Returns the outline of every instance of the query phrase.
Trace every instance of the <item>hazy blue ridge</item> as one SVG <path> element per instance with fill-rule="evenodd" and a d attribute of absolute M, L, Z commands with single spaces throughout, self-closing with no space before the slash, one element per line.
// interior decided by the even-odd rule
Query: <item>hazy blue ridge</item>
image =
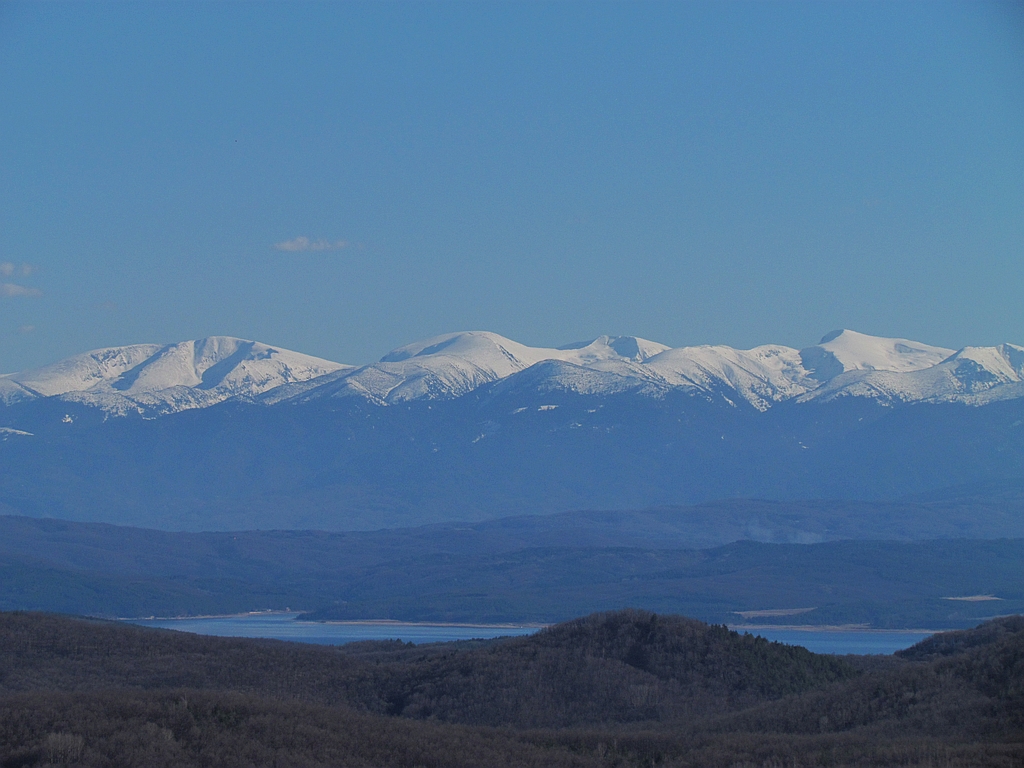
<path fill-rule="evenodd" d="M 679 393 L 653 398 L 494 390 L 440 402 L 417 402 L 384 407 L 348 399 L 258 406 L 232 402 L 148 420 L 133 418 L 107 419 L 95 409 L 43 400 L 0 409 L 7 425 L 32 434 L 0 440 L 0 503 L 14 513 L 198 531 L 267 528 L 353 530 L 586 509 L 624 509 L 698 503 L 721 498 L 887 500 L 961 485 L 1024 480 L 1024 398 L 975 407 L 957 404 L 885 405 L 858 397 L 811 403 L 783 403 L 767 411 Z M 961 536 L 1024 535 L 1017 517 L 994 524 L 964 518 Z"/>
<path fill-rule="evenodd" d="M 946 628 L 971 626 L 988 617 L 1024 611 L 1024 540 L 841 541 L 818 544 L 772 544 L 744 541 L 704 550 L 599 545 L 499 546 L 501 522 L 478 524 L 484 533 L 442 527 L 346 534 L 295 532 L 176 533 L 18 517 L 0 517 L 0 610 L 26 609 L 109 616 L 207 615 L 270 609 L 304 610 L 314 619 L 391 619 L 413 621 L 553 622 L 588 612 L 630 606 L 689 615 L 709 621 L 734 624 L 863 624 L 879 628 Z M 978 596 L 998 599 L 968 601 L 945 598 Z M 535 518 L 542 535 L 548 520 Z"/>

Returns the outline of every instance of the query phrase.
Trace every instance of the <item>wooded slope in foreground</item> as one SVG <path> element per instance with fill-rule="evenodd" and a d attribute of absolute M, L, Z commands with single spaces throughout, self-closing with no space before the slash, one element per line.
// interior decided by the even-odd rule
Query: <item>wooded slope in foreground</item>
<path fill-rule="evenodd" d="M 359 643 L 336 648 L 267 641 L 214 638 L 43 614 L 0 613 L 0 764 L 6 767 L 58 763 L 92 766 L 139 765 L 479 766 L 484 765 L 668 766 L 805 765 L 1018 765 L 1024 758 L 1024 618 L 999 619 L 975 629 L 935 637 L 895 657 L 828 657 L 679 617 L 622 610 L 575 620 L 524 638 L 417 646 L 395 642 Z"/>

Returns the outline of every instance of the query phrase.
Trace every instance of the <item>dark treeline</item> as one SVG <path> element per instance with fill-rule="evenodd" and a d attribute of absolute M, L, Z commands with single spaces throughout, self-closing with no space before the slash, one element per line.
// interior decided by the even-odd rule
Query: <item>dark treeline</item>
<path fill-rule="evenodd" d="M 207 637 L 42 614 L 0 613 L 0 765 L 7 767 L 53 764 L 112 765 L 482 766 L 495 765 L 579 766 L 892 765 L 1011 766 L 1024 761 L 1024 618 L 999 619 L 972 630 L 938 636 L 894 657 L 827 657 L 682 618 L 624 610 L 575 620 L 523 638 L 416 646 L 399 642 L 369 642 L 334 648 L 281 642 Z"/>
<path fill-rule="evenodd" d="M 561 746 L 537 745 L 510 733 L 374 716 L 339 707 L 328 707 L 219 691 L 174 690 L 146 691 L 128 690 L 73 694 L 53 692 L 15 695 L 0 700 L 0 758 L 4 767 L 54 764 L 142 766 L 155 768 L 176 766 L 350 766 L 357 768 L 376 766 L 451 766 L 455 768 L 495 765 L 552 766 L 599 766 L 599 762 Z"/>

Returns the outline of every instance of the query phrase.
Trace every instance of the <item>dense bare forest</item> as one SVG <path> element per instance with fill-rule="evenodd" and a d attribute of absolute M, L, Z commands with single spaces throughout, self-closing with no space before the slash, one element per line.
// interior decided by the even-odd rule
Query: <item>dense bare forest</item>
<path fill-rule="evenodd" d="M 1000 619 L 972 630 L 937 636 L 894 657 L 828 657 L 683 618 L 625 610 L 577 619 L 525 638 L 415 646 L 398 642 L 368 642 L 334 648 L 270 641 L 214 638 L 43 614 L 0 613 L 0 758 L 3 766 L 67 765 L 307 765 L 311 766 L 612 765 L 1017 765 L 1024 759 L 1024 619 Z"/>

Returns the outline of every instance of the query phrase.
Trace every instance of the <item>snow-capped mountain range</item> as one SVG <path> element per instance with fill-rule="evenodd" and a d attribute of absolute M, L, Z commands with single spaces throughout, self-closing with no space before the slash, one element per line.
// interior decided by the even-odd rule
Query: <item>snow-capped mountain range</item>
<path fill-rule="evenodd" d="M 720 345 L 673 348 L 634 337 L 608 336 L 559 348 L 534 348 L 483 331 L 448 334 L 398 348 L 371 365 L 344 365 L 251 341 L 218 337 L 167 345 L 136 345 L 88 352 L 42 368 L 0 377 L 0 511 L 186 530 L 285 528 L 348 530 L 583 509 L 629 509 L 731 498 L 785 499 L 890 499 L 962 485 L 1024 481 L 1024 347 L 1010 345 L 949 350 L 904 339 L 873 337 L 847 330 L 831 333 L 806 350 L 770 344 L 743 351 Z"/>
<path fill-rule="evenodd" d="M 0 402 L 9 404 L 42 398 L 55 398 L 95 406 L 112 415 L 135 413 L 151 417 L 238 399 L 269 405 L 326 398 L 357 397 L 381 405 L 427 399 L 453 399 L 503 379 L 506 386 L 527 385 L 539 391 L 561 390 L 583 394 L 633 393 L 654 398 L 676 389 L 735 403 L 746 402 L 763 411 L 782 401 L 832 400 L 844 397 L 867 397 L 886 404 L 913 402 L 959 402 L 974 405 L 1024 396 L 1024 347 L 1009 344 L 951 350 L 900 338 L 881 338 L 844 330 L 827 334 L 819 344 L 802 350 L 770 344 L 743 351 L 724 346 L 673 347 L 630 336 L 602 336 L 592 341 L 555 348 L 532 348 L 490 332 L 463 332 L 439 336 L 396 349 L 369 366 L 346 365 L 255 342 L 222 336 L 167 345 L 144 344 L 95 350 L 37 369 L 0 376 Z"/>

